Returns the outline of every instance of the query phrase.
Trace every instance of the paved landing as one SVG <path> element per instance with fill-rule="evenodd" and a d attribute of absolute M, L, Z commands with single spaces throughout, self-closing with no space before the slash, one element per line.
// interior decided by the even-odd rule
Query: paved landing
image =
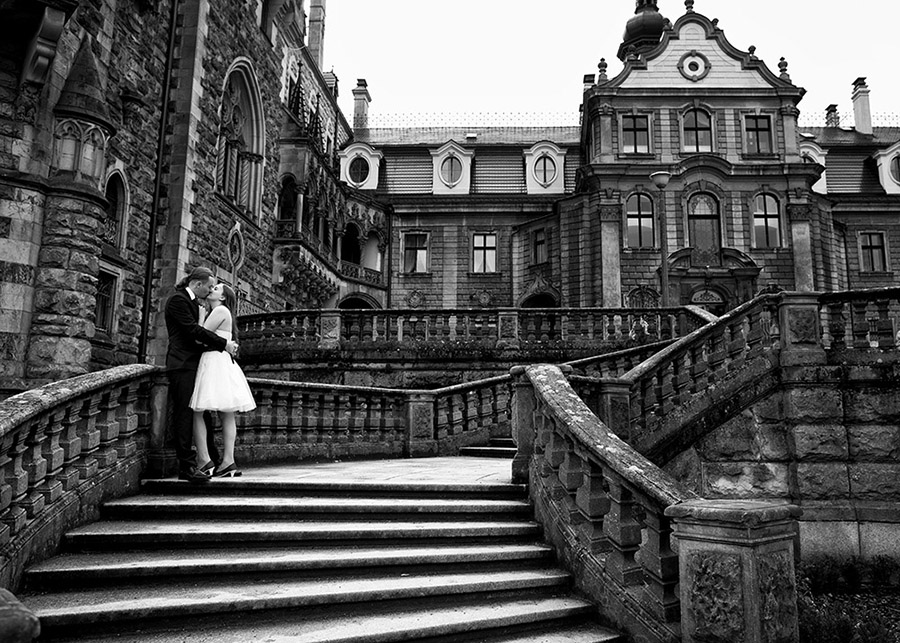
<path fill-rule="evenodd" d="M 437 457 L 429 458 L 353 461 L 272 465 L 249 465 L 241 467 L 244 481 L 264 481 L 367 482 L 426 483 L 430 482 L 476 484 L 509 484 L 511 480 L 511 460 L 506 458 L 466 457 Z"/>

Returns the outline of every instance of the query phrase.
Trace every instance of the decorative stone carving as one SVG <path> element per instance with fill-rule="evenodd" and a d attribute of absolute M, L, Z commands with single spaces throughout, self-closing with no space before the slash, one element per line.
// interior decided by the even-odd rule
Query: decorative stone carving
<path fill-rule="evenodd" d="M 407 306 L 411 308 L 418 308 L 422 307 L 425 303 L 426 299 L 425 295 L 419 290 L 413 290 L 407 295 L 406 300 Z"/>
<path fill-rule="evenodd" d="M 240 222 L 236 222 L 229 232 L 227 241 L 228 253 L 228 257 L 229 261 L 232 266 L 232 271 L 235 271 L 241 267 L 244 261 L 245 255 L 245 245 Z"/>
<path fill-rule="evenodd" d="M 540 294 L 547 293 L 554 297 L 557 302 L 560 301 L 558 286 L 553 282 L 549 280 L 542 274 L 538 274 L 526 287 L 519 300 L 520 303 L 535 295 Z"/>
<path fill-rule="evenodd" d="M 469 299 L 481 307 L 488 307 L 492 304 L 493 300 L 493 295 L 489 291 L 483 289 L 476 292 Z"/>
<path fill-rule="evenodd" d="M 780 551 L 758 557 L 758 570 L 760 605 L 760 613 L 764 643 L 788 643 L 794 641 L 794 626 L 797 621 L 796 591 L 793 574 L 783 573 L 794 564 L 786 552 Z"/>
<path fill-rule="evenodd" d="M 806 204 L 790 204 L 787 208 L 790 221 L 807 221 L 811 220 L 814 210 L 813 206 Z"/>
<path fill-rule="evenodd" d="M 726 641 L 737 643 L 744 641 L 743 623 L 743 596 L 741 560 L 739 555 L 709 552 L 693 552 L 689 559 L 689 579 L 682 579 L 690 583 L 687 597 L 695 628 L 694 640 L 698 642 L 715 642 Z"/>
<path fill-rule="evenodd" d="M 819 339 L 817 329 L 817 318 L 816 311 L 811 309 L 797 309 L 793 308 L 788 310 L 789 321 L 790 339 L 792 343 L 799 344 L 817 344 Z"/>
<path fill-rule="evenodd" d="M 62 10 L 50 7 L 45 7 L 41 22 L 28 48 L 24 61 L 21 80 L 24 83 L 33 83 L 42 87 L 46 81 L 49 70 L 56 55 L 58 45 L 66 20 L 66 15 Z"/>
<path fill-rule="evenodd" d="M 600 222 L 620 222 L 622 218 L 622 206 L 617 204 L 618 205 L 600 205 Z"/>

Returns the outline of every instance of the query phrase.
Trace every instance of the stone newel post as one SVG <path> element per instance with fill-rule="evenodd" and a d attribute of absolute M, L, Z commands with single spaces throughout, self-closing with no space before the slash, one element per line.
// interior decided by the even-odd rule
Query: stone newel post
<path fill-rule="evenodd" d="M 794 567 L 798 517 L 802 511 L 797 506 L 756 501 L 724 500 L 694 500 L 670 507 L 664 513 L 675 520 L 675 536 L 678 542 L 679 558 L 683 643 L 794 643 L 799 640 Z"/>
<path fill-rule="evenodd" d="M 429 393 L 413 393 L 408 397 L 407 408 L 408 451 L 409 457 L 424 457 L 438 455 L 437 442 L 434 437 L 435 410 L 434 412 L 435 396 Z"/>
<path fill-rule="evenodd" d="M 516 484 L 528 483 L 529 468 L 534 449 L 535 432 L 534 419 L 535 402 L 531 384 L 525 375 L 525 366 L 515 366 L 509 371 L 514 380 L 514 391 L 512 403 L 512 436 L 517 446 L 517 450 L 512 463 L 512 482 Z"/>

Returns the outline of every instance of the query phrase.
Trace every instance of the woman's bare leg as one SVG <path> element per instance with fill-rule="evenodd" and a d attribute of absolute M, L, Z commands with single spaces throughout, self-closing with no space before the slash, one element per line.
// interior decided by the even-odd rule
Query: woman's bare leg
<path fill-rule="evenodd" d="M 219 414 L 222 424 L 224 449 L 222 459 L 219 468 L 224 468 L 229 466 L 234 463 L 234 453 L 236 438 L 236 422 L 234 412 L 220 412 Z"/>
<path fill-rule="evenodd" d="M 197 464 L 198 468 L 202 467 L 211 460 L 207 444 L 207 430 L 203 415 L 203 411 L 193 411 L 193 439 L 197 454 Z"/>

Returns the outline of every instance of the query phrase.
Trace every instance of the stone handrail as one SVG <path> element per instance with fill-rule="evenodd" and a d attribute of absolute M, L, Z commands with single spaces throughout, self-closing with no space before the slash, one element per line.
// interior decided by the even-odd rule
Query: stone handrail
<path fill-rule="evenodd" d="M 540 365 L 514 368 L 515 383 L 513 427 L 518 449 L 513 465 L 513 482 L 527 482 L 538 520 L 562 563 L 573 573 L 578 588 L 600 604 L 603 615 L 634 639 L 652 642 L 766 640 L 765 633 L 776 631 L 780 640 L 797 641 L 796 590 L 793 577 L 793 557 L 799 509 L 791 505 L 757 502 L 704 500 L 682 486 L 612 432 L 578 397 L 560 367 Z M 672 548 L 672 536 L 678 540 L 678 554 Z M 721 606 L 713 617 L 709 605 Z M 723 585 L 718 579 L 727 577 L 732 580 Z"/>
<path fill-rule="evenodd" d="M 55 550 L 65 530 L 81 522 L 96 518 L 101 500 L 135 490 L 152 441 L 153 425 L 160 416 L 160 368 L 144 365 L 129 365 L 68 379 L 23 392 L 0 402 L 0 587 L 16 588 L 26 564 Z M 12 609 L 15 603 L 6 596 L 0 603 Z M 30 628 L 31 621 L 25 614 L 21 623 Z"/>
<path fill-rule="evenodd" d="M 663 309 L 614 309 L 592 308 L 562 309 L 467 309 L 297 310 L 240 317 L 242 352 L 246 357 L 259 352 L 278 351 L 281 346 L 304 346 L 329 349 L 360 345 L 465 342 L 508 348 L 515 348 L 540 343 L 562 342 L 587 344 L 606 341 L 672 339 L 684 336 L 709 321 L 690 307 Z"/>

